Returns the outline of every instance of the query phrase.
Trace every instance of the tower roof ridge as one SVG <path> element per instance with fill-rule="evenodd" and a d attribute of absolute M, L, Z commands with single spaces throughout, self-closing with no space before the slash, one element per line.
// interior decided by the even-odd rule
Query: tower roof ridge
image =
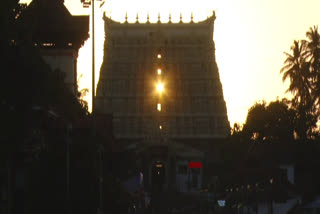
<path fill-rule="evenodd" d="M 128 14 L 126 11 L 125 17 L 125 21 L 123 22 L 116 20 L 110 18 L 112 17 L 106 17 L 105 15 L 104 19 L 107 19 L 109 22 L 114 23 L 122 24 L 126 23 L 132 25 L 152 25 L 159 24 L 164 25 L 171 24 L 177 26 L 177 25 L 181 25 L 186 26 L 184 25 L 192 24 L 196 26 L 198 24 L 209 24 L 213 22 L 216 18 L 215 13 L 215 11 L 213 11 L 211 16 L 208 17 L 202 20 L 196 21 L 194 21 L 194 14 L 195 13 L 191 12 L 191 18 L 189 22 L 183 22 L 183 16 L 181 12 L 180 15 L 180 20 L 178 21 L 172 21 L 172 14 L 173 13 L 169 12 L 169 17 L 168 21 L 164 22 L 161 21 L 161 15 L 162 14 L 158 13 L 157 21 L 150 21 L 150 14 L 148 11 L 147 16 L 147 17 L 145 22 L 141 22 L 141 20 L 139 20 L 139 14 L 137 11 L 136 17 L 136 21 L 129 21 L 128 18 Z"/>

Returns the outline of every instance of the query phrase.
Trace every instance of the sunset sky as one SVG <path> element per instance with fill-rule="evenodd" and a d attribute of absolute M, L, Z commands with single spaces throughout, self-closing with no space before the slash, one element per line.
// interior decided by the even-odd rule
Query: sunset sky
<path fill-rule="evenodd" d="M 127 11 L 130 22 L 135 22 L 138 11 L 140 22 L 145 22 L 149 11 L 151 22 L 156 22 L 160 11 L 162 22 L 167 22 L 170 11 L 173 23 L 179 21 L 180 12 L 182 13 L 184 22 L 190 22 L 191 11 L 194 16 L 194 21 L 203 20 L 215 10 L 217 18 L 215 24 L 214 38 L 216 46 L 216 58 L 218 65 L 231 127 L 236 122 L 244 123 L 248 109 L 257 101 L 263 100 L 270 101 L 286 96 L 285 91 L 288 85 L 282 82 L 282 77 L 279 72 L 285 58 L 283 52 L 289 52 L 294 39 L 305 39 L 305 34 L 309 27 L 320 24 L 320 0 L 197 0 L 163 0 L 159 1 L 149 0 L 107 0 L 103 7 L 99 8 L 100 2 L 96 2 L 96 11 L 95 15 L 96 25 L 95 31 L 96 39 L 96 81 L 98 81 L 100 67 L 102 63 L 104 32 L 102 17 L 102 11 L 106 11 L 107 16 L 111 16 L 115 20 L 123 22 Z M 86 98 L 91 103 L 91 37 L 80 50 L 78 61 L 78 74 L 83 76 L 80 79 L 80 88 L 88 88 L 90 92 Z M 89 14 L 92 9 L 83 9 L 80 0 L 65 0 L 65 4 L 73 15 Z M 20 2 L 29 2 L 32 0 L 23 0 Z"/>

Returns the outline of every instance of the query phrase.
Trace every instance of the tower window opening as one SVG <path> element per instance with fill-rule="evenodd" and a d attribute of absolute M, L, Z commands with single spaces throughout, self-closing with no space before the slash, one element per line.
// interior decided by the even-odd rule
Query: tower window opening
<path fill-rule="evenodd" d="M 50 47 L 55 45 L 52 43 L 43 43 L 42 45 L 46 47 Z"/>
<path fill-rule="evenodd" d="M 159 102 L 157 105 L 157 109 L 160 113 L 161 109 L 161 104 Z"/>
<path fill-rule="evenodd" d="M 160 74 L 161 76 L 162 71 L 161 68 L 158 68 L 157 72 L 159 76 Z"/>
<path fill-rule="evenodd" d="M 161 124 L 159 127 L 159 128 L 161 131 L 163 127 L 162 126 Z"/>
<path fill-rule="evenodd" d="M 159 52 L 157 55 L 158 60 L 159 59 L 163 58 L 162 57 L 162 56 Z"/>
<path fill-rule="evenodd" d="M 157 87 L 157 91 L 160 93 L 162 93 L 164 89 L 163 83 L 159 82 L 161 83 L 158 83 Z"/>

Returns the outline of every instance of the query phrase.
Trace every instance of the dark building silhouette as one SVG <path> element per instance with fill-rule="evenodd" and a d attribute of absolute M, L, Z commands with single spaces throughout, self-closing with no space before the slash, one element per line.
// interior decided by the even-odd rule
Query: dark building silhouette
<path fill-rule="evenodd" d="M 58 69 L 65 73 L 65 81 L 72 91 L 76 93 L 78 89 L 77 84 L 77 63 L 78 51 L 80 48 L 89 37 L 89 16 L 73 16 L 64 5 L 64 0 L 33 0 L 23 12 L 20 18 L 21 28 L 24 36 L 40 49 L 42 57 L 50 66 L 53 70 Z"/>
<path fill-rule="evenodd" d="M 68 119 L 60 116 L 48 106 L 15 106 L 10 104 L 11 111 L 18 115 L 20 123 L 15 125 L 17 138 L 8 139 L 8 145 L 14 145 L 7 149 L 6 159 L 2 163 L 0 173 L 0 191 L 1 195 L 0 208 L 0 213 L 39 213 L 36 211 L 44 210 L 48 213 L 64 212 L 66 205 L 65 153 L 66 143 L 70 134 L 67 127 L 69 123 Z M 25 54 L 31 54 L 37 51 L 26 51 L 38 49 L 42 57 L 53 70 L 60 69 L 65 75 L 65 81 L 72 92 L 77 93 L 77 60 L 78 50 L 88 37 L 89 25 L 89 16 L 72 16 L 64 5 L 64 0 L 34 0 L 17 15 L 13 28 L 14 32 L 10 37 L 11 46 L 16 44 L 17 57 L 23 60 Z M 33 69 L 41 71 L 34 62 L 29 62 Z M 17 90 L 28 90 L 21 87 Z M 42 93 L 44 97 L 51 95 Z M 27 52 L 20 51 L 20 47 Z M 27 72 L 29 68 L 20 72 Z M 17 79 L 21 78 L 17 73 Z M 6 161 L 9 165 L 3 165 Z M 11 72 L 16 70 L 7 69 Z M 33 98 L 31 93 L 29 99 Z"/>

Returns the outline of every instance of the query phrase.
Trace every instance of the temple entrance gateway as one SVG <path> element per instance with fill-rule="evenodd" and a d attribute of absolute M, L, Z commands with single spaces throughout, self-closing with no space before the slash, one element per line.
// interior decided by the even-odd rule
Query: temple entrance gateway
<path fill-rule="evenodd" d="M 145 144 L 144 146 L 140 144 L 141 148 L 137 149 L 137 155 L 140 169 L 144 176 L 144 189 L 148 192 L 164 192 L 168 191 L 181 192 L 192 192 L 200 190 L 202 186 L 203 176 L 203 172 L 202 168 L 196 169 L 190 167 L 190 163 L 203 163 L 204 159 L 204 152 L 198 150 L 183 144 L 176 144 L 162 145 L 152 145 Z"/>

